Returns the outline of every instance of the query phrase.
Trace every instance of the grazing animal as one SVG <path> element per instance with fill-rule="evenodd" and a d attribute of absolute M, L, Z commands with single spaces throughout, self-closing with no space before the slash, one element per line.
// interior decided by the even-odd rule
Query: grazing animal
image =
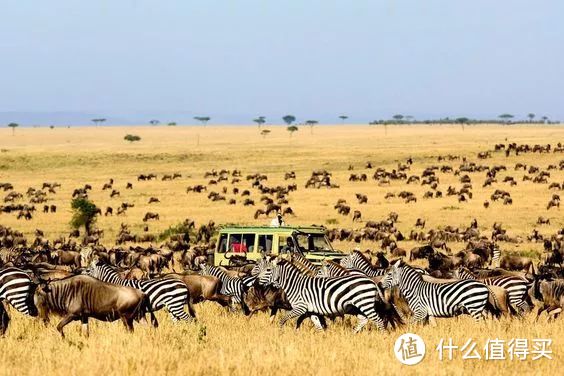
<path fill-rule="evenodd" d="M 151 212 L 147 212 L 144 217 L 143 220 L 143 222 L 147 222 L 148 220 L 152 220 L 152 219 L 156 220 L 160 220 L 159 214 L 157 213 Z"/>
<path fill-rule="evenodd" d="M 348 255 L 344 257 L 340 260 L 340 265 L 347 269 L 355 269 L 359 270 L 369 277 L 375 277 L 384 275 L 386 273 L 386 269 L 382 268 L 374 268 L 368 258 L 358 251 L 354 251 Z"/>
<path fill-rule="evenodd" d="M 385 325 L 383 319 L 377 311 L 382 303 L 379 296 L 379 288 L 373 281 L 366 277 L 358 275 L 352 275 L 340 277 L 324 278 L 311 277 L 303 274 L 294 266 L 288 262 L 275 260 L 271 265 L 263 269 L 259 274 L 259 284 L 273 285 L 284 291 L 292 308 L 280 321 L 279 325 L 283 326 L 285 322 L 293 318 L 298 318 L 298 325 L 306 316 L 319 315 L 331 317 L 342 316 L 346 314 L 355 314 L 360 320 L 353 330 L 358 333 L 370 321 L 374 322 L 380 330 L 385 330 Z M 323 327 L 317 319 L 314 323 L 318 330 L 322 331 Z"/>
<path fill-rule="evenodd" d="M 353 218 L 352 220 L 353 222 L 358 221 L 360 222 L 362 218 L 362 215 L 360 211 L 359 210 L 355 210 L 353 213 Z"/>
<path fill-rule="evenodd" d="M 8 267 L 0 270 L 0 336 L 3 336 L 8 328 L 10 319 L 3 306 L 3 301 L 7 301 L 14 308 L 25 315 L 36 316 L 37 312 L 33 303 L 30 298 L 32 287 L 32 281 L 28 274 L 16 267 Z"/>
<path fill-rule="evenodd" d="M 56 328 L 64 339 L 63 328 L 72 321 L 81 320 L 86 337 L 89 335 L 88 322 L 90 317 L 103 321 L 113 321 L 121 319 L 128 330 L 133 332 L 133 320 L 142 318 L 148 310 L 149 303 L 145 294 L 133 288 L 122 286 L 118 286 L 103 282 L 92 277 L 84 275 L 79 275 L 56 281 L 39 283 L 34 295 L 34 301 L 40 315 L 46 323 L 48 319 L 48 314 L 52 311 L 63 316 Z"/>
<path fill-rule="evenodd" d="M 391 271 L 387 273 L 380 283 L 383 288 L 399 287 L 401 293 L 406 299 L 413 314 L 413 321 L 423 323 L 430 319 L 434 321 L 434 317 L 449 317 L 456 316 L 462 313 L 468 313 L 477 321 L 481 321 L 483 312 L 488 300 L 489 292 L 487 286 L 480 282 L 473 280 L 465 280 L 449 283 L 436 283 L 424 281 L 420 273 L 408 265 L 402 265 L 399 259 L 392 267 Z"/>
<path fill-rule="evenodd" d="M 223 306 L 228 306 L 231 302 L 231 297 L 221 293 L 222 283 L 218 278 L 211 276 L 205 276 L 194 274 L 177 274 L 174 273 L 165 275 L 165 278 L 170 278 L 182 280 L 186 285 L 188 287 L 193 304 L 206 300 L 219 302 L 218 303 Z"/>
<path fill-rule="evenodd" d="M 549 281 L 535 280 L 533 284 L 533 292 L 535 298 L 542 301 L 542 305 L 537 312 L 536 320 L 543 311 L 547 311 L 549 321 L 552 315 L 554 319 L 561 313 L 564 307 L 564 280 Z"/>
<path fill-rule="evenodd" d="M 154 312 L 166 307 L 173 321 L 184 320 L 188 320 L 196 317 L 192 304 L 189 291 L 184 282 L 172 279 L 160 278 L 140 281 L 123 279 L 120 276 L 111 266 L 100 262 L 93 262 L 83 273 L 102 281 L 118 285 L 132 287 L 139 290 L 148 296 L 150 304 L 149 311 Z M 189 315 L 183 309 L 185 303 L 188 307 Z M 157 325 L 156 320 L 153 318 L 153 326 Z"/>
<path fill-rule="evenodd" d="M 531 308 L 528 302 L 528 292 L 530 284 L 528 280 L 519 276 L 505 275 L 503 276 L 498 276 L 479 279 L 482 282 L 488 286 L 497 286 L 506 290 L 508 295 L 509 303 L 514 310 L 521 315 L 526 312 L 529 312 Z M 455 277 L 459 279 L 477 279 L 476 276 L 467 269 L 463 268 L 459 268 L 455 273 Z"/>
<path fill-rule="evenodd" d="M 225 271 L 217 267 L 204 264 L 200 264 L 201 270 L 200 274 L 205 276 L 206 275 L 213 276 L 219 279 L 222 283 L 220 293 L 229 296 L 233 305 L 240 304 L 246 316 L 249 314 L 248 308 L 244 301 L 244 287 L 242 278 L 229 276 Z"/>

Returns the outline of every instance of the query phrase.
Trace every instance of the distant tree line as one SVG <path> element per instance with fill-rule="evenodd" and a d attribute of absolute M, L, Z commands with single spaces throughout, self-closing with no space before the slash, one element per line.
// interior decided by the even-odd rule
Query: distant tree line
<path fill-rule="evenodd" d="M 500 124 L 504 125 L 519 124 L 559 124 L 559 121 L 552 121 L 546 116 L 538 117 L 533 113 L 528 113 L 524 119 L 516 119 L 514 115 L 508 113 L 504 113 L 493 119 L 474 119 L 466 117 L 448 117 L 437 119 L 430 119 L 418 120 L 409 115 L 405 116 L 400 114 L 393 115 L 391 119 L 384 119 L 371 121 L 369 125 L 389 125 L 412 124 L 431 124 L 454 125 L 459 125 L 490 124 Z"/>

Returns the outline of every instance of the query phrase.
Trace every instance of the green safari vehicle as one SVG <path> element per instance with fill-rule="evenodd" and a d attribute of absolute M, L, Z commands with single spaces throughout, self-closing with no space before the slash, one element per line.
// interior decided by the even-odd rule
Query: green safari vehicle
<path fill-rule="evenodd" d="M 253 262 L 261 258 L 263 254 L 282 255 L 293 253 L 300 253 L 315 264 L 319 264 L 326 259 L 338 261 L 345 255 L 341 252 L 334 249 L 325 234 L 325 228 L 313 226 L 305 227 L 286 226 L 278 227 L 259 226 L 255 227 L 239 226 L 227 226 L 220 229 L 216 247 L 213 257 L 213 264 L 217 266 L 226 266 L 234 265 L 230 262 L 230 258 L 244 259 Z"/>

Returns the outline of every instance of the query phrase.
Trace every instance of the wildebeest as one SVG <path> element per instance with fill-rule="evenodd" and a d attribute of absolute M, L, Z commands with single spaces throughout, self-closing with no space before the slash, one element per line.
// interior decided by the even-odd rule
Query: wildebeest
<path fill-rule="evenodd" d="M 151 212 L 147 212 L 144 217 L 143 220 L 143 222 L 154 219 L 155 220 L 159 220 L 160 218 L 158 213 Z"/>
<path fill-rule="evenodd" d="M 564 306 L 564 280 L 561 280 L 549 281 L 534 280 L 533 285 L 533 293 L 535 298 L 542 301 L 542 305 L 537 312 L 537 319 L 543 311 L 547 311 L 549 321 L 552 315 L 554 319 L 561 313 Z"/>
<path fill-rule="evenodd" d="M 180 274 L 172 273 L 164 276 L 166 278 L 172 278 L 182 280 L 187 286 L 190 293 L 190 298 L 194 304 L 207 300 L 214 301 L 225 307 L 230 305 L 231 301 L 231 297 L 221 293 L 222 281 L 213 276 L 205 276 L 197 274 Z"/>
<path fill-rule="evenodd" d="M 120 318 L 128 330 L 133 332 L 133 320 L 142 318 L 149 310 L 149 301 L 146 295 L 134 288 L 109 284 L 85 275 L 79 275 L 52 282 L 42 282 L 37 286 L 34 296 L 34 302 L 42 319 L 47 323 L 50 311 L 64 316 L 56 328 L 64 339 L 63 328 L 72 321 L 81 320 L 86 337 L 89 335 L 88 321 L 90 317 L 103 321 L 114 321 Z"/>
<path fill-rule="evenodd" d="M 527 273 L 535 274 L 534 265 L 533 267 L 533 262 L 530 258 L 526 257 L 517 256 L 509 255 L 504 255 L 500 261 L 500 267 L 504 269 L 509 270 L 523 271 Z"/>

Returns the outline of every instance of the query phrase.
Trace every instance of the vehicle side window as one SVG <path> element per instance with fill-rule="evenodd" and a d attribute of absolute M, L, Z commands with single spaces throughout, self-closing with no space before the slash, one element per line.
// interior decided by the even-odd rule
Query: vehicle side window
<path fill-rule="evenodd" d="M 255 234 L 245 234 L 243 235 L 242 236 L 242 252 L 255 252 Z"/>
<path fill-rule="evenodd" d="M 273 236 L 274 235 L 259 235 L 258 242 L 258 251 L 262 253 L 262 252 L 270 254 L 272 250 Z"/>
<path fill-rule="evenodd" d="M 294 242 L 291 236 L 279 236 L 279 254 L 285 254 L 290 253 L 294 251 Z"/>
<path fill-rule="evenodd" d="M 231 252 L 240 252 L 241 242 L 241 235 L 239 234 L 230 234 L 229 239 L 229 244 L 228 251 Z"/>
<path fill-rule="evenodd" d="M 228 235 L 226 234 L 221 234 L 220 236 L 218 249 L 218 253 L 226 253 L 227 251 L 227 239 Z"/>

